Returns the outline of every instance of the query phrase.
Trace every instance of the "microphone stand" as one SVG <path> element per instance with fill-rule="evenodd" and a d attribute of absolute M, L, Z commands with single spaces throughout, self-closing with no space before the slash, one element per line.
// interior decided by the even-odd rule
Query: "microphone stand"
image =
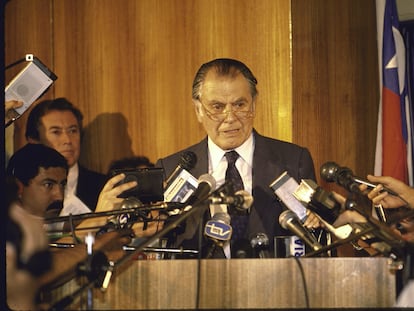
<path fill-rule="evenodd" d="M 76 298 L 82 294 L 85 290 L 89 290 L 90 289 L 94 286 L 94 282 L 91 281 L 79 288 L 80 289 L 75 290 L 75 292 L 68 295 L 52 305 L 48 310 L 51 311 L 59 311 L 63 310 L 73 302 L 74 302 Z"/>
<path fill-rule="evenodd" d="M 362 229 L 360 232 L 352 234 L 346 238 L 337 241 L 320 249 L 307 254 L 303 257 L 311 257 L 316 256 L 322 253 L 327 252 L 337 247 L 362 237 L 367 234 L 372 233 L 376 238 L 380 239 L 391 247 L 390 254 L 389 254 L 393 260 L 395 260 L 402 256 L 401 252 L 398 257 L 393 251 L 397 250 L 402 251 L 400 250 L 406 246 L 406 241 L 400 239 L 389 227 L 382 223 L 370 217 L 366 217 L 367 221 L 368 227 Z M 374 233 L 378 228 L 379 234 Z M 365 217 L 366 215 L 361 214 Z"/>
<path fill-rule="evenodd" d="M 347 243 L 351 242 L 356 239 L 374 231 L 375 227 L 370 227 L 372 228 L 367 228 L 358 233 L 355 233 L 351 235 L 344 239 L 338 240 L 328 245 L 324 246 L 318 250 L 316 250 L 304 255 L 303 257 L 314 257 L 319 255 L 320 254 L 327 252 Z"/>
<path fill-rule="evenodd" d="M 195 213 L 199 213 L 203 214 L 208 207 L 208 204 L 204 204 L 204 202 L 208 197 L 207 195 L 205 199 L 200 200 L 194 204 L 190 210 L 185 212 L 181 215 L 175 219 L 162 229 L 152 236 L 135 247 L 134 246 L 134 251 L 126 255 L 114 264 L 114 269 L 121 265 L 130 259 L 136 253 L 144 250 L 146 247 L 176 228 L 184 221 Z"/>
<path fill-rule="evenodd" d="M 62 216 L 46 218 L 43 220 L 46 224 L 59 222 L 83 220 L 93 218 L 103 217 L 108 216 L 114 216 L 122 214 L 133 213 L 138 213 L 138 216 L 142 212 L 147 212 L 161 210 L 168 211 L 184 207 L 183 203 L 175 202 L 171 202 L 167 203 L 162 201 L 162 203 L 148 204 L 133 208 L 126 208 L 115 210 L 99 212 L 95 212 L 79 214 L 75 215 L 70 213 L 68 216 Z"/>
<path fill-rule="evenodd" d="M 209 205 L 204 203 L 210 195 L 209 193 L 201 197 L 193 204 L 191 209 L 185 212 L 157 233 L 135 247 L 133 251 L 129 253 L 114 263 L 110 262 L 100 267 L 101 273 L 97 273 L 93 276 L 94 273 L 89 273 L 93 275 L 90 278 L 89 283 L 74 292 L 76 293 L 70 294 L 54 304 L 50 310 L 61 310 L 72 303 L 75 298 L 81 294 L 84 290 L 91 289 L 98 279 L 103 278 L 102 288 L 106 289 L 113 273 L 117 268 L 128 261 L 136 253 L 145 250 L 146 247 L 175 228 L 181 223 L 194 214 L 199 212 L 203 214 Z M 123 209 L 120 213 L 126 213 L 129 209 Z M 104 277 L 100 274 L 103 272 L 105 273 Z M 92 266 L 90 263 L 87 267 Z M 61 220 L 62 216 L 58 218 Z M 104 213 L 108 215 L 105 211 Z M 102 255 L 102 253 L 97 253 Z"/>
<path fill-rule="evenodd" d="M 63 310 L 71 304 L 79 296 L 86 290 L 87 292 L 86 310 L 93 310 L 93 288 L 101 287 L 103 290 L 107 287 L 105 282 L 111 274 L 110 269 L 111 265 L 106 256 L 102 251 L 96 251 L 94 254 L 92 249 L 94 242 L 94 238 L 91 233 L 86 237 L 85 241 L 87 249 L 87 257 L 86 261 L 78 265 L 77 270 L 78 276 L 86 276 L 86 283 L 72 293 L 66 296 L 57 302 L 56 302 L 47 310 L 52 311 L 58 311 Z"/>

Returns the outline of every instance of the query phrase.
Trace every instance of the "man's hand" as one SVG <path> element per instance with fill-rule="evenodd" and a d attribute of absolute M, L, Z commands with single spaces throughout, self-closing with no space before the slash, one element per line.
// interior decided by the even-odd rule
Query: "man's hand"
<path fill-rule="evenodd" d="M 412 188 L 403 182 L 391 177 L 387 176 L 378 176 L 368 175 L 368 180 L 378 184 L 375 188 L 368 193 L 368 198 L 370 198 L 375 206 L 381 204 L 385 208 L 397 208 L 405 205 L 408 203 L 414 209 L 414 188 Z M 400 197 L 393 196 L 386 192 L 379 192 L 383 190 L 384 186 L 398 194 Z"/>
<path fill-rule="evenodd" d="M 117 186 L 115 186 L 125 178 L 125 174 L 121 173 L 113 177 L 107 181 L 101 192 L 99 196 L 97 205 L 95 211 L 97 212 L 108 211 L 113 210 L 119 208 L 121 204 L 124 200 L 123 198 L 118 198 L 119 195 L 125 191 L 129 190 L 137 186 L 137 181 L 132 181 L 125 183 L 121 184 Z"/>
<path fill-rule="evenodd" d="M 20 107 L 23 105 L 23 102 L 15 100 L 10 100 L 5 102 L 5 124 L 6 124 L 12 120 L 15 116 L 16 112 L 12 110 Z"/>

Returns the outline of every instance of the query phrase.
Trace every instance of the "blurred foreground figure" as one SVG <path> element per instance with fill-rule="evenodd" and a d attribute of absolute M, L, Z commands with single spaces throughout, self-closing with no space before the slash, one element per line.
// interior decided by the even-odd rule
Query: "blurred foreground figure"
<path fill-rule="evenodd" d="M 8 307 L 14 310 L 36 310 L 37 308 L 35 301 L 40 285 L 39 280 L 41 276 L 50 271 L 52 263 L 52 259 L 48 244 L 48 239 L 43 228 L 43 220 L 30 214 L 22 207 L 22 203 L 18 199 L 17 191 L 18 187 L 14 179 L 9 178 L 7 181 L 7 201 L 8 213 L 6 237 L 6 281 L 7 303 Z"/>

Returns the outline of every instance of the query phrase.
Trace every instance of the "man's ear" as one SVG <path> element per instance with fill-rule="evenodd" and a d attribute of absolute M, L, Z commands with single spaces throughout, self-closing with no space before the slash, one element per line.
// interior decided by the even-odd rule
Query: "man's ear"
<path fill-rule="evenodd" d="M 202 118 L 204 115 L 201 105 L 201 103 L 197 100 L 192 99 L 194 100 L 192 100 L 194 107 L 197 118 L 197 119 L 201 124 L 202 122 Z"/>
<path fill-rule="evenodd" d="M 22 196 L 24 188 L 24 184 L 18 179 L 16 177 L 15 181 L 16 179 L 17 189 L 18 187 L 17 192 L 17 194 L 19 198 Z"/>
<path fill-rule="evenodd" d="M 257 95 L 253 98 L 252 103 L 252 107 L 253 117 L 255 117 L 256 113 L 256 108 L 257 96 L 259 95 Z"/>

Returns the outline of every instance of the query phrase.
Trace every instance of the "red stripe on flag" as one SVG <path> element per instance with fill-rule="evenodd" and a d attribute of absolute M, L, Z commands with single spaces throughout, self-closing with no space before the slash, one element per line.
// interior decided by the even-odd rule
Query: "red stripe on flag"
<path fill-rule="evenodd" d="M 383 145 L 382 164 L 382 175 L 387 176 L 391 176 L 395 178 L 406 182 L 408 181 L 407 168 L 406 145 L 402 135 L 402 124 L 400 102 L 400 96 L 396 94 L 387 88 L 383 88 L 383 104 L 382 109 L 383 117 L 382 147 Z"/>

